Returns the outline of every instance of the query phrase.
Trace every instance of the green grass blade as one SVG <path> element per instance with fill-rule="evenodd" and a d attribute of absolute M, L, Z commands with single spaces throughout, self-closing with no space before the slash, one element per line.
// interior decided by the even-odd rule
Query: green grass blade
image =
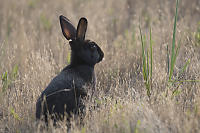
<path fill-rule="evenodd" d="M 67 63 L 70 64 L 71 60 L 71 55 L 72 54 L 68 53 L 67 58 Z"/>
<path fill-rule="evenodd" d="M 15 65 L 13 69 L 12 68 L 11 79 L 14 80 L 15 80 L 18 74 L 18 65 Z"/>
<path fill-rule="evenodd" d="M 144 52 L 143 56 L 144 54 L 143 62 L 144 66 L 143 64 L 145 75 L 145 81 L 149 80 L 148 79 L 148 75 L 147 64 L 146 59 L 147 57 L 145 47 L 146 49 L 146 37 L 144 34 L 143 39 L 143 54 Z"/>
<path fill-rule="evenodd" d="M 150 99 L 151 92 L 152 82 L 152 72 L 153 64 L 152 66 L 153 62 L 152 49 L 152 43 L 151 32 L 151 28 L 150 31 L 150 52 L 146 45 L 146 36 L 143 36 L 141 30 L 141 29 L 139 26 L 140 32 L 141 41 L 142 47 L 142 57 L 143 67 L 142 65 L 143 69 L 143 77 L 145 82 L 144 83 L 146 87 L 147 95 Z M 147 50 L 144 49 L 147 48 Z M 150 62 L 151 60 L 151 64 Z"/>
<path fill-rule="evenodd" d="M 176 10 L 174 22 L 173 34 L 172 47 L 171 59 L 170 70 L 169 77 L 169 81 L 171 81 L 172 76 L 174 69 L 175 61 L 174 57 L 175 59 L 175 46 L 176 32 L 176 25 L 177 21 L 178 7 L 179 0 L 177 0 L 176 3 Z"/>
<path fill-rule="evenodd" d="M 170 62 L 169 55 L 169 48 L 167 44 L 167 72 L 169 76 L 169 70 L 170 68 L 169 69 L 170 64 L 168 63 Z"/>
<path fill-rule="evenodd" d="M 143 36 L 142 35 L 140 26 L 139 25 L 140 34 L 142 46 L 142 53 L 143 67 L 143 77 L 146 82 L 147 77 L 146 79 L 147 76 L 146 75 L 146 64 L 145 60 L 146 62 L 145 56 L 144 43 Z"/>
<path fill-rule="evenodd" d="M 17 113 L 15 111 L 13 107 L 12 109 L 11 107 L 10 112 L 14 118 L 20 121 L 21 121 L 21 119 Z"/>
<path fill-rule="evenodd" d="M 147 75 L 146 73 L 147 77 L 147 81 L 149 78 L 149 53 L 147 49 L 147 56 L 146 54 L 147 64 L 146 62 L 147 68 Z"/>
<path fill-rule="evenodd" d="M 181 39 L 180 39 L 178 44 L 178 48 L 177 46 L 175 57 L 177 57 L 178 54 L 180 49 L 181 43 Z"/>
<path fill-rule="evenodd" d="M 150 58 L 151 62 L 150 69 L 150 79 L 152 83 L 152 77 L 153 63 L 153 51 L 152 44 L 153 46 L 152 37 L 152 32 L 150 27 Z"/>
<path fill-rule="evenodd" d="M 179 75 L 183 73 L 186 69 L 190 62 L 190 58 L 185 64 L 179 73 Z"/>
<path fill-rule="evenodd" d="M 178 45 L 177 49 L 176 47 L 176 52 L 173 60 L 174 64 L 176 63 L 176 59 L 179 53 L 180 48 L 181 44 L 181 40 L 180 38 Z"/>

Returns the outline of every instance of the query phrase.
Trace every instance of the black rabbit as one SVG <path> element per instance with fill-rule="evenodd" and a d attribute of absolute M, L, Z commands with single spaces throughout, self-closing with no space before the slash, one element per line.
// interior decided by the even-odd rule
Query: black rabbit
<path fill-rule="evenodd" d="M 84 99 L 87 95 L 88 89 L 94 89 L 95 85 L 95 77 L 94 68 L 95 64 L 100 62 L 103 59 L 104 55 L 103 51 L 100 48 L 95 42 L 89 40 L 85 40 L 85 35 L 87 28 L 87 18 L 82 18 L 80 19 L 76 30 L 69 20 L 65 17 L 61 15 L 60 17 L 60 23 L 62 32 L 65 37 L 69 42 L 71 49 L 71 60 L 70 65 L 66 66 L 50 83 L 38 99 L 36 105 L 36 118 L 45 120 L 46 124 L 48 121 L 48 115 L 55 122 L 58 120 L 62 120 L 64 116 L 70 117 L 72 113 L 75 114 L 82 112 L 84 107 Z"/>

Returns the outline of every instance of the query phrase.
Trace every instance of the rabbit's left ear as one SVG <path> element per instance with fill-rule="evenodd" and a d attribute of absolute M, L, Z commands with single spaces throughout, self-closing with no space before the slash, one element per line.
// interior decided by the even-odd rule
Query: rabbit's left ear
<path fill-rule="evenodd" d="M 67 17 L 61 15 L 59 18 L 60 18 L 60 23 L 63 35 L 64 35 L 67 40 L 71 40 L 69 39 L 74 40 L 76 36 L 76 30 L 72 24 L 69 19 L 65 18 Z"/>
<path fill-rule="evenodd" d="M 77 39 L 82 40 L 86 39 L 85 38 L 85 36 L 87 28 L 87 23 L 88 23 L 86 18 L 81 18 L 79 21 L 77 28 L 77 32 L 76 35 Z"/>

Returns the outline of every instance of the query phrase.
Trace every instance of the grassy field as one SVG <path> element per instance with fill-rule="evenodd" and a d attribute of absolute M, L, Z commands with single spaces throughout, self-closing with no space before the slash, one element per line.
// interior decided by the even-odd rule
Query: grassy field
<path fill-rule="evenodd" d="M 59 20 L 59 15 L 63 15 L 67 17 L 76 25 L 80 17 L 85 16 L 88 20 L 88 28 L 86 38 L 93 40 L 102 48 L 105 54 L 105 58 L 101 63 L 97 64 L 95 69 L 97 81 L 96 88 L 96 96 L 92 98 L 92 102 L 87 104 L 86 115 L 84 119 L 84 125 L 80 125 L 77 119 L 73 120 L 71 132 L 80 133 L 164 133 L 172 132 L 175 133 L 195 133 L 200 132 L 200 21 L 200 0 L 180 0 L 178 8 L 178 12 L 176 28 L 176 35 L 174 39 L 175 49 L 173 50 L 172 46 L 176 0 L 109 0 L 61 0 L 57 1 L 49 0 L 0 0 L 0 110 L 0 132 L 18 133 L 45 132 L 67 132 L 67 128 L 63 121 L 57 129 L 50 125 L 48 129 L 46 129 L 36 123 L 35 112 L 35 106 L 37 98 L 54 76 L 58 74 L 69 62 L 69 56 L 70 52 L 68 41 L 62 36 Z M 173 51 L 177 60 L 173 60 Z M 139 25 L 142 29 L 140 35 Z M 171 60 L 175 62 L 173 67 Z M 142 41 L 144 45 L 142 50 Z"/>

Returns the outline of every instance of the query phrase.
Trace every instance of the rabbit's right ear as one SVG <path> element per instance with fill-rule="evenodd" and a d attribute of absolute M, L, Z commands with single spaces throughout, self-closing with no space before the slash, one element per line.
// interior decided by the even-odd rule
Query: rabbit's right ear
<path fill-rule="evenodd" d="M 69 39 L 74 40 L 76 37 L 76 30 L 72 24 L 71 24 L 70 20 L 65 17 L 65 16 L 62 15 L 58 18 L 60 19 L 60 23 L 63 35 L 64 35 L 67 40 L 71 40 Z"/>
<path fill-rule="evenodd" d="M 79 21 L 77 28 L 77 33 L 76 38 L 80 40 L 85 40 L 85 36 L 87 28 L 87 23 L 88 23 L 86 18 L 82 17 Z"/>

